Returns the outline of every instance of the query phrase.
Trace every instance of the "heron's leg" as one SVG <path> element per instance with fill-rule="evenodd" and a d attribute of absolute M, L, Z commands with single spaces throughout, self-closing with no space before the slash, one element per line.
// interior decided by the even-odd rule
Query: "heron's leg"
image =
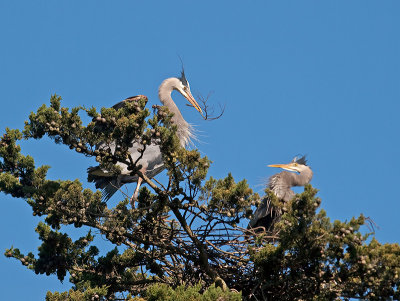
<path fill-rule="evenodd" d="M 140 187 L 142 182 L 143 182 L 143 177 L 142 179 L 139 175 L 137 182 L 137 185 L 134 193 L 131 198 L 131 202 L 132 210 L 135 206 L 134 205 L 135 200 L 137 200 Z M 147 164 L 140 169 L 140 171 L 144 174 L 145 174 L 147 170 Z"/>
<path fill-rule="evenodd" d="M 134 207 L 135 200 L 137 200 L 140 187 L 141 184 L 143 180 L 141 177 L 138 177 L 137 184 L 135 191 L 131 198 L 131 205 L 133 209 Z"/>
<path fill-rule="evenodd" d="M 134 197 L 137 199 L 141 183 L 142 183 L 143 180 L 140 176 L 137 181 L 137 185 L 134 193 Z"/>

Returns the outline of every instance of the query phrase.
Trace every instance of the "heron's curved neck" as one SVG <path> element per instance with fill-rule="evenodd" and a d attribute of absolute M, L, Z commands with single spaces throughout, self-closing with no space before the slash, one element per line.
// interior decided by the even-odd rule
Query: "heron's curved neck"
<path fill-rule="evenodd" d="M 174 89 L 180 84 L 178 78 L 168 78 L 162 82 L 159 88 L 159 98 L 163 105 L 167 107 L 171 113 L 174 113 L 174 116 L 172 117 L 172 121 L 177 127 L 177 135 L 181 142 L 181 144 L 184 148 L 190 141 L 190 139 L 193 135 L 191 131 L 191 125 L 185 121 L 180 111 L 172 99 L 171 94 Z"/>
<path fill-rule="evenodd" d="M 307 166 L 294 178 L 293 186 L 303 186 L 307 184 L 311 181 L 313 174 L 312 170 Z"/>

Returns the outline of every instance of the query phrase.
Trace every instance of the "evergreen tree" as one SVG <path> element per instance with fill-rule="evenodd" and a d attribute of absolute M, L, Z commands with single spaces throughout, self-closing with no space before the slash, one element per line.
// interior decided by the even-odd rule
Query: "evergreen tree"
<path fill-rule="evenodd" d="M 399 299 L 400 248 L 398 244 L 381 244 L 368 234 L 362 234 L 359 228 L 369 221 L 362 216 L 347 222 L 331 222 L 322 209 L 318 211 L 321 201 L 316 195 L 317 191 L 309 185 L 289 203 L 281 204 L 275 200 L 275 206 L 281 206 L 284 213 L 272 233 L 253 233 L 245 228 L 260 198 L 249 187 L 245 180 L 236 182 L 230 173 L 223 179 L 206 178 L 210 160 L 200 155 L 198 151 L 182 149 L 176 135 L 176 128 L 171 122 L 171 113 L 164 107 L 153 106 L 153 116 L 145 106 L 148 98 L 142 96 L 134 99 L 119 109 L 103 108 L 100 113 L 94 108 L 77 107 L 70 109 L 61 106 L 61 97 L 53 95 L 49 106 L 44 105 L 35 113 L 31 113 L 23 131 L 7 129 L 0 142 L 0 190 L 15 197 L 25 199 L 32 208 L 33 215 L 46 217 L 35 228 L 42 243 L 36 256 L 31 252 L 25 255 L 15 247 L 5 251 L 6 257 L 13 257 L 38 274 L 56 274 L 61 281 L 68 277 L 74 287 L 68 292 L 49 292 L 45 300 L 241 300 L 338 300 L 354 298 L 373 300 Z M 39 139 L 46 136 L 87 157 L 95 157 L 100 166 L 116 173 L 121 172 L 115 163 L 125 164 L 132 173 L 141 176 L 150 188 L 142 187 L 137 200 L 130 202 L 130 196 L 123 196 L 114 207 L 103 201 L 101 192 L 87 189 L 77 180 L 69 181 L 47 179 L 48 166 L 36 167 L 32 156 L 22 154 L 18 142 L 22 139 Z M 141 153 L 153 142 L 160 145 L 169 178 L 168 183 L 160 183 L 143 175 L 127 150 L 134 139 L 142 144 Z M 116 246 L 102 257 L 99 248 L 94 242 L 94 230 Z M 84 226 L 86 234 L 75 241 L 60 228 L 64 225 Z M 107 144 L 116 142 L 115 152 L 108 148 L 95 149 L 100 142 Z M 93 119 L 87 125 L 83 124 L 80 114 L 86 114 Z"/>

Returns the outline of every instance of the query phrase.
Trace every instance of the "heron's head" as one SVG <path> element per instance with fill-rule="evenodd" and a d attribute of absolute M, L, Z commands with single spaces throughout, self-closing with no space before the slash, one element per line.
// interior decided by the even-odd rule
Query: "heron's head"
<path fill-rule="evenodd" d="M 162 103 L 167 106 L 175 105 L 175 104 L 171 97 L 171 91 L 175 90 L 182 94 L 188 101 L 192 107 L 194 107 L 202 116 L 202 109 L 192 95 L 190 89 L 189 83 L 185 76 L 184 72 L 183 70 L 180 77 L 174 77 L 165 79 L 161 84 L 158 91 L 159 93 L 159 97 Z"/>
<path fill-rule="evenodd" d="M 197 102 L 192 95 L 190 90 L 190 86 L 188 80 L 187 80 L 185 75 L 184 70 L 182 70 L 181 75 L 181 77 L 177 78 L 173 86 L 173 89 L 176 90 L 182 94 L 196 110 L 202 114 L 202 110 L 200 106 L 199 106 Z"/>
<path fill-rule="evenodd" d="M 286 164 L 277 164 L 267 165 L 270 167 L 276 167 L 281 168 L 285 170 L 301 173 L 301 172 L 306 170 L 310 170 L 310 169 L 307 165 L 307 161 L 305 156 L 301 157 L 302 158 L 295 157 L 290 163 Z"/>

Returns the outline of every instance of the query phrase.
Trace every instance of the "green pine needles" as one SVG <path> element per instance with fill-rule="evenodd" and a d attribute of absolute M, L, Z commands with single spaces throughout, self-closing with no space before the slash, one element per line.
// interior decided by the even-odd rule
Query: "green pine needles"
<path fill-rule="evenodd" d="M 25 253 L 13 247 L 5 251 L 5 256 L 14 258 L 37 274 L 55 274 L 61 281 L 68 277 L 74 287 L 68 292 L 47 292 L 46 301 L 75 300 L 220 300 L 346 300 L 355 299 L 376 300 L 399 299 L 400 249 L 398 244 L 381 244 L 359 228 L 369 221 L 361 215 L 347 222 L 336 221 L 331 223 L 324 210 L 318 208 L 322 202 L 316 195 L 318 191 L 307 184 L 305 191 L 286 204 L 279 203 L 268 189 L 273 205 L 281 207 L 283 215 L 276 223 L 272 232 L 255 233 L 246 229 L 249 219 L 260 200 L 244 180 L 236 182 L 230 173 L 223 179 L 206 178 L 211 161 L 196 151 L 182 148 L 176 135 L 176 128 L 171 122 L 171 113 L 164 107 L 154 106 L 152 115 L 146 107 L 147 97 L 141 96 L 135 97 L 119 108 L 104 108 L 99 112 L 94 108 L 77 107 L 70 109 L 61 106 L 61 97 L 53 95 L 48 106 L 44 105 L 35 113 L 31 113 L 23 131 L 7 129 L 0 141 L 0 191 L 16 198 L 24 199 L 31 206 L 33 214 L 43 218 L 35 229 L 42 243 L 37 251 Z M 56 143 L 65 145 L 74 151 L 88 157 L 94 157 L 100 166 L 116 174 L 121 172 L 117 162 L 127 166 L 132 175 L 138 174 L 149 185 L 142 188 L 137 199 L 132 201 L 129 196 L 118 192 L 119 202 L 103 202 L 101 191 L 93 191 L 78 181 L 48 179 L 49 166 L 36 166 L 33 157 L 21 153 L 20 139 L 40 139 L 46 135 Z M 165 184 L 148 178 L 131 158 L 128 150 L 133 141 L 142 144 L 138 151 L 143 153 L 150 144 L 159 144 L 169 179 Z M 80 226 L 85 234 L 75 241 L 63 230 L 64 225 Z M 101 236 L 115 246 L 112 250 L 100 252 L 94 241 L 95 235 Z M 115 144 L 115 149 L 105 147 L 95 148 L 100 142 L 104 145 Z M 89 116 L 91 121 L 85 125 L 81 115 Z"/>

